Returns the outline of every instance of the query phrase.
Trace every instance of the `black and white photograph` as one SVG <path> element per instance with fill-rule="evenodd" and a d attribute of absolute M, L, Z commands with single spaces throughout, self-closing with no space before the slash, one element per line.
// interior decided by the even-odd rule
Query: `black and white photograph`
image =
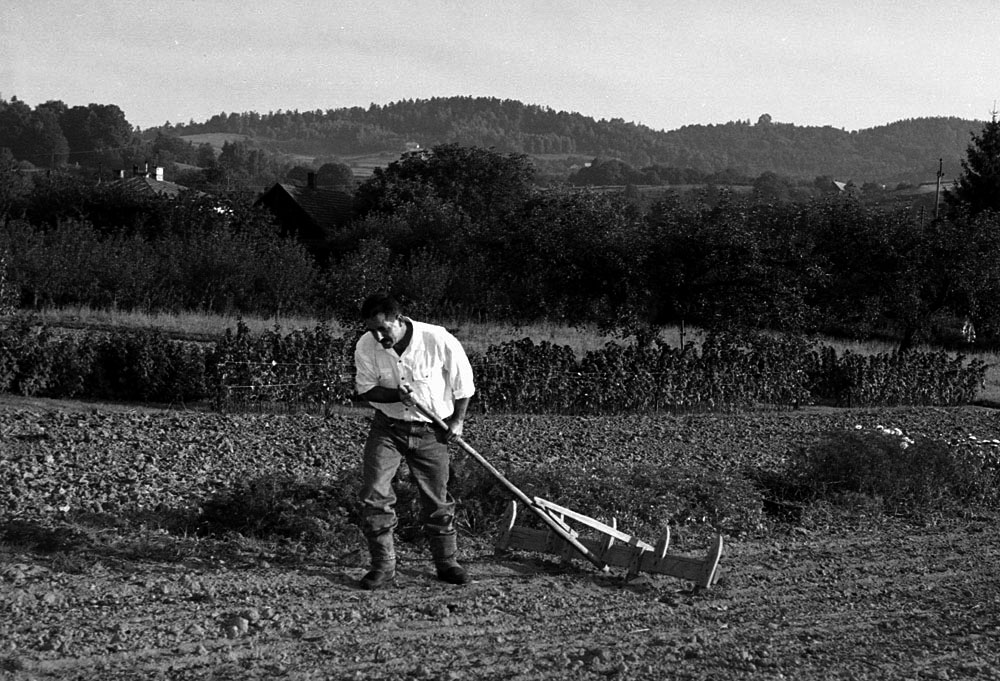
<path fill-rule="evenodd" d="M 0 14 L 0 678 L 21 681 L 906 680 L 1000 679 L 1000 4 L 993 0 L 822 3 L 797 0 L 410 0 L 11 0 Z"/>

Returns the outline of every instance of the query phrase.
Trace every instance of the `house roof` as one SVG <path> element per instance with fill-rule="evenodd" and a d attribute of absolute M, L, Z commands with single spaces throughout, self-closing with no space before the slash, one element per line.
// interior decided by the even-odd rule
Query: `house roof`
<path fill-rule="evenodd" d="M 265 193 L 258 202 L 268 203 L 269 195 L 279 192 L 283 192 L 289 197 L 320 227 L 327 230 L 342 226 L 349 218 L 352 210 L 353 200 L 350 194 L 344 191 L 328 187 L 305 187 L 283 183 L 278 183 Z"/>
<path fill-rule="evenodd" d="M 178 196 L 182 192 L 187 191 L 187 187 L 172 182 L 159 180 L 150 177 L 142 176 L 134 176 L 129 178 L 119 181 L 120 185 L 126 188 L 143 194 L 152 195 L 174 197 Z"/>

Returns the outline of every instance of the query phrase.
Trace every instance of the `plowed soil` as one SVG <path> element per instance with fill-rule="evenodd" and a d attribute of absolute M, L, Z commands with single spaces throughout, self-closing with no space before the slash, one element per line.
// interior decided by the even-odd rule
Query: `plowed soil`
<path fill-rule="evenodd" d="M 785 524 L 725 540 L 721 577 L 707 590 L 672 577 L 599 573 L 586 562 L 518 552 L 496 555 L 488 535 L 462 536 L 463 560 L 475 580 L 462 588 L 438 583 L 420 547 L 403 543 L 400 575 L 393 587 L 370 593 L 355 588 L 366 562 L 358 536 L 346 537 L 343 547 L 326 553 L 279 551 L 249 542 L 233 547 L 150 528 L 122 537 L 121 525 L 98 526 L 96 518 L 194 499 L 214 483 L 268 465 L 298 472 L 330 468 L 337 449 L 345 459 L 358 454 L 368 415 L 349 411 L 326 419 L 301 416 L 233 416 L 5 398 L 0 405 L 0 475 L 5 486 L 0 506 L 5 542 L 0 548 L 0 676 L 16 679 L 918 679 L 1000 678 L 1000 537 L 994 516 L 913 521 L 846 513 L 824 524 Z M 996 411 L 972 408 L 880 411 L 814 410 L 729 416 L 573 418 L 474 416 L 466 439 L 503 463 L 508 452 L 549 457 L 554 450 L 588 448 L 591 456 L 624 456 L 668 448 L 693 457 L 766 457 L 833 427 L 876 422 L 921 432 L 994 438 L 1000 435 Z M 688 556 L 704 551 L 697 538 L 671 548 Z M 89 534 L 76 531 L 89 518 Z"/>

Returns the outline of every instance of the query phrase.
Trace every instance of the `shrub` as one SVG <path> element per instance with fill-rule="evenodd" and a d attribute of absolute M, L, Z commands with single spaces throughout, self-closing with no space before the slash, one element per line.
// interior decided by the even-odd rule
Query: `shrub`
<path fill-rule="evenodd" d="M 357 484 L 324 477 L 306 478 L 290 475 L 273 473 L 238 481 L 229 487 L 221 490 L 202 503 L 197 519 L 199 532 L 206 535 L 217 535 L 231 532 L 257 538 L 279 537 L 316 544 L 327 544 L 343 539 L 345 532 L 350 532 L 351 500 L 358 498 Z"/>
<path fill-rule="evenodd" d="M 811 345 L 799 339 L 776 339 L 757 334 L 713 334 L 706 339 L 700 351 L 692 347 L 676 348 L 658 342 L 650 346 L 607 343 L 602 349 L 589 352 L 578 363 L 571 348 L 543 342 L 536 345 L 529 338 L 490 347 L 482 357 L 472 358 L 479 392 L 478 402 L 484 410 L 562 413 L 599 413 L 735 409 L 764 403 L 788 408 L 810 402 L 806 369 L 811 366 Z"/>
<path fill-rule="evenodd" d="M 859 426 L 855 429 L 833 431 L 827 434 L 815 445 L 803 451 L 779 478 L 785 497 L 797 500 L 830 500 L 856 503 L 857 496 L 877 502 L 888 513 L 913 516 L 935 513 L 963 513 L 1000 504 L 1000 489 L 998 485 L 998 458 L 995 450 L 953 444 L 937 439 L 919 436 L 907 437 L 901 430 L 881 427 L 866 431 Z"/>
<path fill-rule="evenodd" d="M 206 358 L 206 377 L 215 407 L 221 410 L 260 405 L 282 404 L 288 407 L 348 403 L 354 391 L 353 360 L 354 339 L 348 336 L 334 337 L 326 325 L 320 324 L 313 330 L 300 329 L 285 334 L 277 324 L 274 329 L 254 336 L 240 319 L 235 332 L 228 329 Z"/>
<path fill-rule="evenodd" d="M 865 356 L 847 351 L 838 359 L 832 351 L 823 351 L 813 365 L 813 378 L 818 396 L 831 399 L 839 405 L 848 406 L 912 405 L 935 405 L 950 406 L 967 403 L 974 399 L 985 378 L 987 365 L 977 358 L 967 362 L 964 356 L 949 357 L 944 351 L 926 352 L 885 353 Z"/>
<path fill-rule="evenodd" d="M 22 314 L 13 316 L 0 326 L 0 392 L 11 392 L 29 396 L 38 394 L 47 388 L 54 367 L 53 339 L 51 331 L 32 316 Z"/>
<path fill-rule="evenodd" d="M 17 309 L 18 303 L 18 290 L 11 278 L 8 265 L 9 255 L 5 248 L 0 248 L 0 319 L 13 315 Z"/>
<path fill-rule="evenodd" d="M 479 393 L 477 401 L 482 411 L 516 411 L 533 412 L 571 410 L 575 401 L 574 376 L 579 376 L 574 351 L 568 346 L 560 346 L 544 341 L 536 345 L 529 337 L 489 347 L 483 355 L 471 357 Z"/>
<path fill-rule="evenodd" d="M 56 398 L 80 397 L 132 401 L 179 402 L 200 400 L 206 396 L 205 371 L 205 352 L 199 344 L 174 341 L 158 330 L 130 330 L 104 334 L 58 335 L 29 315 L 16 315 L 0 327 L 0 391 L 30 396 L 38 395 Z"/>
<path fill-rule="evenodd" d="M 954 405 L 971 402 L 982 385 L 987 364 L 940 352 L 912 352 L 866 357 L 847 352 L 839 358 L 831 348 L 819 348 L 800 338 L 773 338 L 756 333 L 710 335 L 699 350 L 691 346 L 681 349 L 658 343 L 646 346 L 610 343 L 578 361 L 570 347 L 524 339 L 492 346 L 482 355 L 470 355 L 477 383 L 476 406 L 483 411 L 586 414 L 737 410 L 756 407 L 793 408 L 820 400 L 851 406 Z M 198 343 L 175 341 L 158 329 L 122 330 L 107 334 L 59 336 L 27 316 L 15 316 L 0 324 L 0 391 L 55 397 L 94 397 L 103 399 L 176 403 L 213 397 L 215 409 L 284 407 L 290 409 L 349 404 L 354 393 L 353 333 L 334 337 L 326 325 L 284 333 L 279 326 L 255 336 L 241 320 L 235 332 L 228 329 L 209 352 Z"/>
<path fill-rule="evenodd" d="M 52 341 L 49 353 L 52 359 L 52 367 L 47 385 L 40 393 L 46 397 L 59 398 L 71 398 L 87 395 L 89 388 L 89 377 L 94 373 L 94 364 L 97 359 L 97 346 L 87 337 L 64 336 L 56 338 Z"/>
<path fill-rule="evenodd" d="M 162 331 L 155 329 L 118 331 L 97 340 L 93 373 L 88 380 L 93 396 L 128 401 L 148 401 L 173 403 L 203 399 L 207 394 L 205 379 L 205 352 L 199 344 L 174 342 Z"/>

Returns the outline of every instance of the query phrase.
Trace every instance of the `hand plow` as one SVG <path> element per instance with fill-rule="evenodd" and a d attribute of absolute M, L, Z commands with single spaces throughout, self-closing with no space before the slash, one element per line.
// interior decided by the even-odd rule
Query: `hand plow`
<path fill-rule="evenodd" d="M 625 568 L 630 579 L 641 572 L 668 575 L 693 582 L 697 588 L 708 589 L 715 580 L 723 547 L 722 537 L 718 535 L 703 558 L 668 554 L 670 538 L 669 530 L 653 545 L 618 530 L 617 521 L 613 519 L 610 525 L 558 505 L 539 497 L 529 497 L 511 482 L 460 436 L 454 436 L 452 441 L 464 450 L 512 495 L 496 547 L 499 552 L 513 549 L 557 555 L 564 559 L 581 556 L 603 572 L 609 572 L 611 567 Z M 519 503 L 543 522 L 546 529 L 536 529 L 517 525 Z M 447 430 L 447 425 L 435 414 L 415 400 L 413 405 L 440 429 Z M 593 538 L 583 536 L 569 525 L 569 520 L 577 523 L 598 536 Z"/>

